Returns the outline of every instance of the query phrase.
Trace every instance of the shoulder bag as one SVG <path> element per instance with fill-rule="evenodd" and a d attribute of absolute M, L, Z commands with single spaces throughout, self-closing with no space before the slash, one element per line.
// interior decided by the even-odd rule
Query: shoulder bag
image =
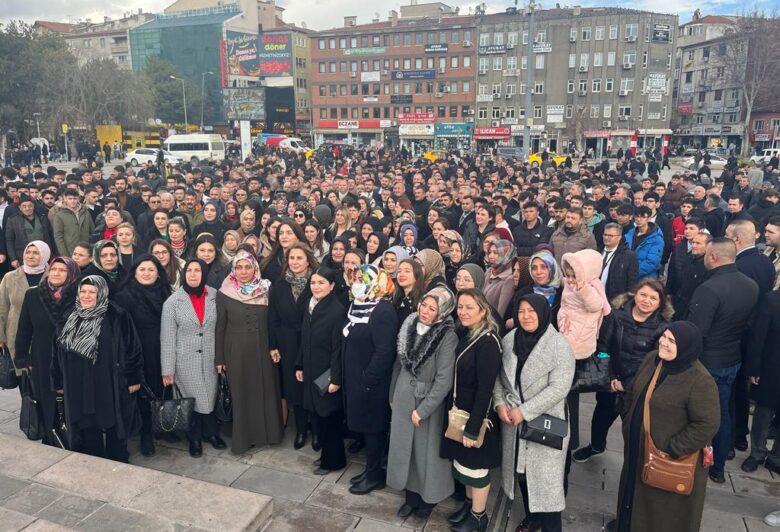
<path fill-rule="evenodd" d="M 195 405 L 195 399 L 191 397 L 189 398 L 183 398 L 178 386 L 174 381 L 172 395 L 172 399 L 165 399 L 165 391 L 168 387 L 163 390 L 163 396 L 159 399 L 156 398 L 151 401 L 154 431 L 165 433 L 177 431 L 185 431 L 189 430 Z"/>
<path fill-rule="evenodd" d="M 445 433 L 446 438 L 462 443 L 464 434 L 465 427 L 470 417 L 470 413 L 457 407 L 456 401 L 457 385 L 457 367 L 460 357 L 464 354 L 478 341 L 489 332 L 484 332 L 468 344 L 468 345 L 457 357 L 454 365 L 455 377 L 454 375 L 452 406 L 448 413 L 448 424 Z M 485 433 L 492 428 L 492 422 L 487 418 L 490 411 L 491 399 L 480 429 L 475 448 L 480 448 L 484 442 Z"/>
<path fill-rule="evenodd" d="M 25 373 L 20 380 L 20 388 L 22 396 L 20 415 L 20 430 L 31 440 L 39 440 L 43 438 L 44 432 L 41 413 L 38 402 L 35 398 L 33 386 L 30 376 Z"/>
<path fill-rule="evenodd" d="M 519 433 L 519 438 L 529 441 L 560 450 L 562 450 L 564 440 L 568 434 L 569 427 L 568 420 L 568 408 L 566 404 L 564 406 L 564 420 L 547 414 L 543 414 L 530 421 L 524 420 L 521 425 Z M 523 397 L 522 386 L 519 386 L 519 390 L 521 401 L 525 402 Z"/>
<path fill-rule="evenodd" d="M 218 385 L 217 396 L 214 411 L 217 420 L 222 423 L 232 423 L 233 419 L 233 409 L 232 398 L 227 377 L 224 373 L 218 373 Z"/>
<path fill-rule="evenodd" d="M 645 396 L 643 416 L 644 440 L 644 459 L 641 479 L 644 483 L 652 487 L 682 495 L 690 495 L 693 487 L 696 466 L 698 459 L 699 451 L 678 459 L 673 459 L 666 453 L 658 449 L 655 445 L 650 432 L 650 400 L 659 377 L 662 364 L 659 361 Z"/>
<path fill-rule="evenodd" d="M 600 352 L 594 354 L 588 358 L 576 361 L 575 370 L 575 374 L 570 392 L 579 393 L 584 393 L 600 391 L 611 391 L 610 355 L 606 353 Z"/>
<path fill-rule="evenodd" d="M 17 387 L 19 383 L 16 373 L 15 366 L 9 351 L 7 347 L 4 346 L 0 352 L 0 388 L 5 389 L 12 389 Z"/>

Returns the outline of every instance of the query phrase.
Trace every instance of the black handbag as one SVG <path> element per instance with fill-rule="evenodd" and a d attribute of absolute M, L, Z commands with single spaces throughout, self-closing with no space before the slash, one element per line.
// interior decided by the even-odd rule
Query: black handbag
<path fill-rule="evenodd" d="M 184 398 L 181 393 L 176 383 L 172 386 L 173 390 L 171 399 L 165 399 L 165 390 L 164 388 L 162 398 L 156 398 L 151 401 L 152 418 L 154 431 L 158 433 L 165 433 L 177 431 L 187 431 L 190 427 L 195 404 L 195 398 Z"/>
<path fill-rule="evenodd" d="M 227 377 L 223 372 L 218 375 L 218 389 L 214 412 L 218 421 L 222 423 L 231 423 L 233 420 L 233 407 L 231 394 Z"/>
<path fill-rule="evenodd" d="M 602 391 L 611 391 L 611 379 L 610 357 L 607 353 L 599 352 L 586 359 L 576 360 L 575 373 L 572 385 L 571 392 L 578 393 L 584 393 Z"/>
<path fill-rule="evenodd" d="M 69 432 L 66 421 L 63 396 L 58 395 L 55 401 L 55 419 L 54 426 L 52 429 L 52 438 L 55 444 L 64 449 L 69 451 Z"/>
<path fill-rule="evenodd" d="M 520 428 L 519 438 L 557 449 L 562 450 L 564 440 L 568 434 L 569 427 L 568 420 L 568 407 L 564 406 L 564 420 L 547 414 L 543 414 L 530 421 L 524 420 Z M 523 390 L 519 389 L 521 400 L 524 402 L 522 391 Z"/>
<path fill-rule="evenodd" d="M 20 428 L 29 440 L 40 440 L 43 438 L 44 430 L 40 408 L 37 400 L 35 399 L 32 382 L 29 375 L 24 374 L 21 378 L 19 384 L 22 396 L 20 415 Z"/>
<path fill-rule="evenodd" d="M 329 368 L 313 381 L 319 393 L 323 397 L 327 395 L 329 386 L 330 386 L 331 372 L 330 368 Z"/>
<path fill-rule="evenodd" d="M 13 389 L 17 387 L 19 383 L 16 374 L 16 369 L 13 360 L 7 347 L 3 347 L 0 353 L 0 388 L 5 389 Z"/>

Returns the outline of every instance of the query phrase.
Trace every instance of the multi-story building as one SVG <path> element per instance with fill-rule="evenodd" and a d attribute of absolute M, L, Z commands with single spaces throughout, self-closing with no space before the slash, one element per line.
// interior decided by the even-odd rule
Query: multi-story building
<path fill-rule="evenodd" d="M 125 14 L 122 18 L 112 19 L 106 15 L 102 22 L 93 23 L 90 19 L 74 24 L 53 23 L 45 21 L 36 21 L 35 26 L 40 31 L 47 31 L 61 33 L 73 53 L 77 57 L 80 64 L 97 59 L 111 59 L 121 68 L 132 69 L 131 57 L 129 45 L 129 30 L 153 19 L 155 15 L 144 13 L 140 8 L 137 12 Z"/>
<path fill-rule="evenodd" d="M 670 134 L 672 60 L 677 16 L 620 8 L 586 8 L 574 7 L 534 11 L 533 35 L 529 36 L 530 13 L 511 8 L 502 13 L 478 16 L 476 120 L 474 138 L 478 141 L 521 147 L 526 124 L 531 127 L 531 150 L 561 150 L 572 145 L 594 149 L 597 154 L 630 146 L 632 136 L 638 138 L 638 146 L 660 145 L 664 136 Z M 526 109 L 526 91 L 531 92 L 531 107 Z"/>
<path fill-rule="evenodd" d="M 780 148 L 780 112 L 760 112 L 751 115 L 750 126 L 750 140 L 757 153 L 764 149 L 773 148 Z"/>
<path fill-rule="evenodd" d="M 355 16 L 344 17 L 344 27 L 322 31 L 311 37 L 312 105 L 316 142 L 331 141 L 348 142 L 359 145 L 382 143 L 389 146 L 405 145 L 416 153 L 432 147 L 469 147 L 473 128 L 474 111 L 475 47 L 476 30 L 474 16 L 460 16 L 458 10 L 441 3 L 401 6 L 401 15 L 393 10 L 385 22 L 375 18 L 371 23 L 358 25 Z"/>

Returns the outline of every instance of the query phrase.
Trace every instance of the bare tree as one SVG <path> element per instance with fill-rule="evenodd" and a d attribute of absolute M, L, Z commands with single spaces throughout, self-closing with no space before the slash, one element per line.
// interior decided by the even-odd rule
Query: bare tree
<path fill-rule="evenodd" d="M 780 79 L 780 41 L 777 37 L 780 26 L 780 21 L 775 13 L 768 15 L 760 11 L 753 11 L 736 19 L 733 27 L 729 28 L 719 44 L 718 60 L 714 63 L 724 68 L 723 80 L 732 88 L 739 89 L 744 110 L 744 126 L 742 146 L 742 154 L 746 157 L 750 152 L 750 123 L 753 112 L 776 110 L 780 105 L 780 93 L 777 89 Z"/>

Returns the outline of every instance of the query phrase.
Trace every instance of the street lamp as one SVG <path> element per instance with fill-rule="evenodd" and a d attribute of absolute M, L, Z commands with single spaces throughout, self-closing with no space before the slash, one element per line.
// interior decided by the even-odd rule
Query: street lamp
<path fill-rule="evenodd" d="M 187 126 L 188 122 L 187 117 L 187 106 L 186 101 L 185 84 L 185 80 L 172 75 L 169 75 L 170 79 L 181 81 L 182 85 L 183 102 L 184 114 L 184 121 L 185 125 L 184 129 L 185 135 L 187 132 Z"/>
<path fill-rule="evenodd" d="M 35 118 L 37 131 L 37 137 L 40 138 L 40 137 L 39 116 L 42 114 L 38 112 L 32 114 Z"/>
<path fill-rule="evenodd" d="M 209 71 L 209 72 L 202 72 L 201 91 L 201 108 L 200 127 L 200 131 L 203 132 L 204 128 L 204 106 L 205 98 L 204 89 L 205 75 L 214 75 L 214 72 Z"/>

